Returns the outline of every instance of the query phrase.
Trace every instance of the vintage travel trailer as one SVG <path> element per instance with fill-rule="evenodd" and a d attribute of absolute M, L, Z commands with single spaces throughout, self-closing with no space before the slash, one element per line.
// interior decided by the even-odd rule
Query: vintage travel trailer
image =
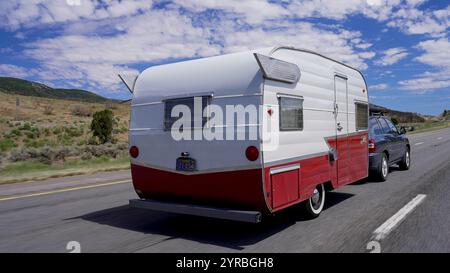
<path fill-rule="evenodd" d="M 312 217 L 318 217 L 324 206 L 326 192 L 368 177 L 368 91 L 366 82 L 361 71 L 312 51 L 283 46 L 150 67 L 131 80 L 122 79 L 133 94 L 129 135 L 133 186 L 140 199 L 130 200 L 130 206 L 154 210 L 251 222 L 260 222 L 262 215 L 270 215 L 293 205 L 299 206 Z M 225 110 L 239 104 L 246 109 L 257 109 L 257 119 L 233 117 Z M 190 116 L 192 122 L 179 127 L 174 126 L 181 115 L 173 116 L 176 105 L 182 105 L 181 110 L 191 110 Z M 223 109 L 222 118 L 217 118 L 215 124 L 207 124 L 213 115 L 208 115 L 211 104 Z M 207 139 L 201 134 L 205 129 L 223 133 L 223 138 Z M 192 138 L 180 139 L 174 136 L 174 131 L 184 133 Z M 203 111 L 195 111 L 196 106 Z"/>

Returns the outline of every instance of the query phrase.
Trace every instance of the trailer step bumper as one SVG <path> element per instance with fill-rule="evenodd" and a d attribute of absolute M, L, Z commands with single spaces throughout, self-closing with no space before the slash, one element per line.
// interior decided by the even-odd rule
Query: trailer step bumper
<path fill-rule="evenodd" d="M 129 201 L 130 207 L 158 211 L 181 214 L 193 215 L 198 216 L 231 220 L 244 222 L 257 223 L 261 222 L 262 217 L 261 212 L 257 211 L 236 210 L 223 208 L 200 206 L 196 205 L 175 203 L 162 202 L 151 200 L 137 199 L 133 199 Z"/>

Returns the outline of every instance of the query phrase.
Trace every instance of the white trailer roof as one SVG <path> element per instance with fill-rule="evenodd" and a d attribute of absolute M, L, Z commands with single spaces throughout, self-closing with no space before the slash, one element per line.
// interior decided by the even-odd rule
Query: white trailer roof
<path fill-rule="evenodd" d="M 359 71 L 351 67 L 329 58 L 308 50 L 296 49 L 292 47 L 287 47 L 279 46 L 243 52 L 198 59 L 150 67 L 142 72 L 137 79 L 134 90 L 134 103 L 142 103 L 158 101 L 167 98 L 185 96 L 190 96 L 194 94 L 205 94 L 212 93 L 216 96 L 223 96 L 252 94 L 261 92 L 262 78 L 262 72 L 254 56 L 254 52 L 269 56 L 276 51 L 280 49 L 295 50 L 318 55 L 332 61 L 336 64 L 353 70 L 358 73 L 363 77 Z"/>

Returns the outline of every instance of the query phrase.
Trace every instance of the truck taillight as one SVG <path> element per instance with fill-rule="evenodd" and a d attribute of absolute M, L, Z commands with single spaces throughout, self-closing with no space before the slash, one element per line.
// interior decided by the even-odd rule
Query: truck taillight
<path fill-rule="evenodd" d="M 368 143 L 369 153 L 374 153 L 376 152 L 376 148 L 375 141 L 372 139 L 370 139 Z"/>
<path fill-rule="evenodd" d="M 132 146 L 129 151 L 130 156 L 133 158 L 134 158 L 138 157 L 139 153 L 139 149 L 135 146 Z"/>
<path fill-rule="evenodd" d="M 245 154 L 246 156 L 249 161 L 254 161 L 258 159 L 259 155 L 259 149 L 254 146 L 250 146 L 246 148 Z"/>

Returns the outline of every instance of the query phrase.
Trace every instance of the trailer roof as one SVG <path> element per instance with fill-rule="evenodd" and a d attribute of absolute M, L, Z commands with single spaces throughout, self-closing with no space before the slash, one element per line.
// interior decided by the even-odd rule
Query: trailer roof
<path fill-rule="evenodd" d="M 139 99 L 139 103 L 145 102 L 149 102 L 177 96 L 190 96 L 194 94 L 204 93 L 211 93 L 215 96 L 228 95 L 240 95 L 260 93 L 263 79 L 261 70 L 253 54 L 257 53 L 269 56 L 280 50 L 293 50 L 316 55 L 342 65 L 355 71 L 360 74 L 365 81 L 364 77 L 360 71 L 352 67 L 330 58 L 310 50 L 302 49 L 286 46 L 279 46 L 236 53 L 216 56 L 150 67 L 142 72 L 139 76 L 136 82 L 134 92 L 134 98 Z"/>

